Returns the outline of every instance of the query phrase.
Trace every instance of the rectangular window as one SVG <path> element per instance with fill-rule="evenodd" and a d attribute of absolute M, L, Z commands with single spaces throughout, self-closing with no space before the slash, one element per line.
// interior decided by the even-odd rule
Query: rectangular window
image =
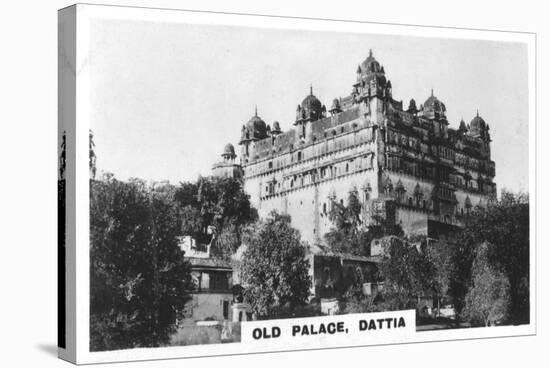
<path fill-rule="evenodd" d="M 214 271 L 209 274 L 210 281 L 210 285 L 209 285 L 211 290 L 229 290 L 229 283 L 228 274 L 225 272 Z"/>
<path fill-rule="evenodd" d="M 223 302 L 223 315 L 224 319 L 229 319 L 229 301 L 225 300 Z"/>

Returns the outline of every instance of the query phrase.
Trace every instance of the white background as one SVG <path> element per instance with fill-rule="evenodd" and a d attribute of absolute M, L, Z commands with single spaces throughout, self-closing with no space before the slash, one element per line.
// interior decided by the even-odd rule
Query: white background
<path fill-rule="evenodd" d="M 69 365 L 56 359 L 56 261 L 56 231 L 57 81 L 57 9 L 72 4 L 67 1 L 18 1 L 3 1 L 0 8 L 0 153 L 2 176 L 0 182 L 0 244 L 2 251 L 0 258 L 0 367 L 52 367 Z M 548 319 L 544 312 L 548 307 L 548 267 L 544 268 L 548 253 L 544 247 L 547 237 L 540 231 L 544 223 L 542 209 L 548 204 L 545 189 L 547 174 L 543 167 L 547 129 L 543 101 L 548 101 L 547 89 L 548 53 L 545 41 L 550 36 L 547 12 L 540 1 L 509 2 L 456 1 L 450 4 L 439 1 L 336 1 L 322 6 L 320 2 L 272 1 L 261 4 L 251 1 L 108 1 L 114 4 L 312 17 L 398 23 L 536 32 L 538 36 L 538 130 L 537 134 L 539 163 L 538 176 L 538 292 L 537 296 L 538 322 L 538 337 L 530 337 L 399 345 L 332 350 L 133 363 L 126 366 L 178 367 L 189 365 L 236 367 L 249 366 L 313 365 L 320 366 L 356 365 L 403 366 L 431 366 L 458 367 L 488 365 L 498 367 L 543 366 L 549 344 Z"/>

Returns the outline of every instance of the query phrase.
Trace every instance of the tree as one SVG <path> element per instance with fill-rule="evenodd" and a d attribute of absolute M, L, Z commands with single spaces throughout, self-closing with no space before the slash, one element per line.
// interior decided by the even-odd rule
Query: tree
<path fill-rule="evenodd" d="M 246 231 L 245 242 L 247 247 L 242 257 L 241 270 L 245 301 L 249 303 L 258 317 L 263 319 L 288 316 L 292 314 L 295 309 L 306 304 L 310 292 L 311 278 L 308 273 L 310 265 L 306 257 L 306 244 L 302 242 L 298 230 L 291 227 L 290 216 L 272 212 L 265 221 L 260 221 Z"/>
<path fill-rule="evenodd" d="M 376 217 L 374 222 L 367 227 L 361 220 L 362 205 L 359 200 L 357 191 L 353 190 L 348 194 L 347 206 L 332 200 L 329 218 L 335 226 L 324 236 L 327 243 L 333 252 L 344 253 L 365 256 L 370 256 L 370 245 L 373 240 L 385 236 L 393 235 L 398 236 L 403 236 L 403 230 L 399 225 L 393 224 L 382 218 Z"/>
<path fill-rule="evenodd" d="M 427 243 L 426 251 L 426 255 L 433 266 L 434 278 L 433 283 L 434 291 L 437 295 L 437 310 L 439 315 L 441 299 L 445 298 L 449 293 L 451 282 L 451 277 L 454 267 L 453 257 L 454 245 L 444 240 L 435 242 L 434 241 Z"/>
<path fill-rule="evenodd" d="M 466 296 L 463 317 L 474 325 L 481 325 L 488 326 L 504 320 L 507 316 L 510 300 L 510 285 L 505 275 L 491 266 L 488 257 L 489 248 L 488 243 L 482 243 L 477 250 L 476 258 L 473 263 L 472 274 L 472 284 Z"/>
<path fill-rule="evenodd" d="M 389 310 L 395 310 L 411 308 L 417 306 L 416 302 L 421 297 L 431 294 L 434 290 L 434 282 L 435 268 L 426 255 L 413 244 L 404 239 L 393 237 L 388 239 L 385 249 L 385 254 L 379 266 L 380 277 L 384 282 L 384 286 L 383 297 Z"/>
<path fill-rule="evenodd" d="M 503 191 L 500 200 L 489 203 L 487 208 L 477 207 L 466 219 L 466 225 L 463 231 L 457 233 L 453 240 L 458 246 L 456 259 L 457 271 L 453 278 L 451 290 L 460 307 L 460 301 L 464 299 L 472 276 L 471 271 L 477 247 L 483 243 L 487 243 L 487 257 L 492 267 L 506 276 L 510 285 L 510 299 L 508 315 L 512 324 L 522 324 L 529 323 L 529 202 L 527 194 L 516 194 Z"/>
<path fill-rule="evenodd" d="M 169 185 L 148 185 L 137 179 L 126 182 L 118 181 L 111 175 L 105 175 L 102 180 L 91 180 L 90 204 L 90 350 L 95 351 L 139 347 L 152 347 L 166 344 L 177 327 L 177 322 L 183 315 L 184 306 L 190 298 L 189 294 L 193 287 L 189 263 L 184 260 L 184 254 L 179 247 L 176 237 L 181 232 L 178 211 L 174 199 L 175 189 Z"/>
<path fill-rule="evenodd" d="M 207 177 L 199 177 L 196 183 L 181 183 L 177 189 L 175 197 L 179 205 L 182 222 L 182 234 L 193 236 L 199 243 L 210 243 L 213 234 L 208 230 L 213 228 L 215 237 L 211 251 L 213 255 L 222 258 L 229 258 L 236 250 L 241 243 L 241 233 L 245 226 L 257 219 L 257 211 L 251 206 L 248 194 L 245 193 L 241 181 L 231 178 Z"/>

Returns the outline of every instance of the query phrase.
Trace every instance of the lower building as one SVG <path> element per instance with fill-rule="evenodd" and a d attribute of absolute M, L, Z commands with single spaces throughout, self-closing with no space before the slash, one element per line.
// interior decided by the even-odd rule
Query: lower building
<path fill-rule="evenodd" d="M 192 300 L 188 303 L 186 317 L 187 320 L 195 321 L 223 321 L 232 319 L 232 306 L 233 300 L 232 277 L 233 269 L 230 263 L 222 260 L 209 258 L 195 258 L 191 257 L 186 259 L 190 262 L 192 269 L 192 277 L 195 282 L 196 288 L 192 293 Z"/>

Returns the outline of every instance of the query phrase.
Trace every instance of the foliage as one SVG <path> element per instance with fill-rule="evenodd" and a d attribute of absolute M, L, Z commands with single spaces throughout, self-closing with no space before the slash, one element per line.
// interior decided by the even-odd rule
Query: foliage
<path fill-rule="evenodd" d="M 193 286 L 190 274 L 190 266 L 184 259 L 184 254 L 179 247 L 176 238 L 180 231 L 177 208 L 174 201 L 175 189 L 169 185 L 146 185 L 143 181 L 135 179 L 126 182 L 118 181 L 111 175 L 106 175 L 100 180 L 91 180 L 90 197 L 90 265 L 91 270 L 90 291 L 90 347 L 92 351 L 140 347 L 150 347 L 163 345 L 169 341 L 169 337 L 176 329 L 177 320 L 182 317 L 183 310 Z"/>
<path fill-rule="evenodd" d="M 175 198 L 180 208 L 180 214 L 182 221 L 182 234 L 193 236 L 199 243 L 206 244 L 212 240 L 212 235 L 209 229 L 214 231 L 214 238 L 212 250 L 212 255 L 228 259 L 235 251 L 241 242 L 242 231 L 246 225 L 256 220 L 258 216 L 256 211 L 250 204 L 249 197 L 244 191 L 241 181 L 231 178 L 207 177 L 199 177 L 196 183 L 181 183 L 176 191 Z"/>
<path fill-rule="evenodd" d="M 500 200 L 490 203 L 487 208 L 477 207 L 466 219 L 466 226 L 462 231 L 454 235 L 452 240 L 457 246 L 454 258 L 455 266 L 451 281 L 450 292 L 455 302 L 455 306 L 459 312 L 464 305 L 467 291 L 468 292 L 472 277 L 472 267 L 477 248 L 484 243 L 488 243 L 487 258 L 491 266 L 506 276 L 510 285 L 509 323 L 518 324 L 529 323 L 529 203 L 528 196 L 524 194 L 515 194 L 503 191 Z"/>
<path fill-rule="evenodd" d="M 384 302 L 383 298 L 381 294 L 371 295 L 364 295 L 357 289 L 355 290 L 350 290 L 345 294 L 343 299 L 340 302 L 340 314 L 364 313 L 379 312 L 390 310 Z"/>
<path fill-rule="evenodd" d="M 406 309 L 414 305 L 416 300 L 421 297 L 429 295 L 434 291 L 434 279 L 436 271 L 434 265 L 423 251 L 418 249 L 415 244 L 412 244 L 404 239 L 394 237 L 389 238 L 385 246 L 385 254 L 379 266 L 380 277 L 384 282 L 383 298 L 390 310 Z"/>
<path fill-rule="evenodd" d="M 253 226 L 249 227 L 245 234 L 245 243 L 247 247 L 243 255 L 241 266 L 241 272 L 244 289 L 244 297 L 259 318 L 266 318 L 283 317 L 299 307 L 305 305 L 309 296 L 311 281 L 308 271 L 310 266 L 309 261 L 305 259 L 306 249 L 306 244 L 301 241 L 299 232 L 290 226 L 290 216 L 272 212 L 265 221 L 259 221 Z"/>
<path fill-rule="evenodd" d="M 465 306 L 462 317 L 475 325 L 481 325 L 488 326 L 504 320 L 506 318 L 510 301 L 510 285 L 505 275 L 490 265 L 488 258 L 488 243 L 483 243 L 477 250 L 472 269 L 472 285 L 468 291 L 465 298 Z"/>
<path fill-rule="evenodd" d="M 455 245 L 447 241 L 443 240 L 438 242 L 432 241 L 426 244 L 426 255 L 429 261 L 433 266 L 434 275 L 433 284 L 434 291 L 438 297 L 438 303 L 437 307 L 439 312 L 441 299 L 445 299 L 449 294 L 451 282 L 455 264 L 453 256 L 455 251 Z"/>
<path fill-rule="evenodd" d="M 91 179 L 95 179 L 96 173 L 96 156 L 94 151 L 95 147 L 95 144 L 93 138 L 94 137 L 93 133 L 90 129 L 89 132 L 89 165 L 90 177 Z M 64 137 L 63 136 L 65 142 L 65 135 Z"/>
<path fill-rule="evenodd" d="M 358 198 L 358 192 L 355 190 L 349 193 L 347 205 L 342 204 L 335 201 L 331 201 L 331 209 L 329 213 L 329 218 L 335 226 L 325 235 L 325 239 L 333 252 L 344 253 L 355 255 L 370 256 L 370 245 L 373 239 L 391 235 L 402 236 L 404 232 L 399 225 L 393 224 L 382 218 L 374 218 L 375 222 L 367 227 L 362 221 L 361 216 L 362 206 Z"/>

